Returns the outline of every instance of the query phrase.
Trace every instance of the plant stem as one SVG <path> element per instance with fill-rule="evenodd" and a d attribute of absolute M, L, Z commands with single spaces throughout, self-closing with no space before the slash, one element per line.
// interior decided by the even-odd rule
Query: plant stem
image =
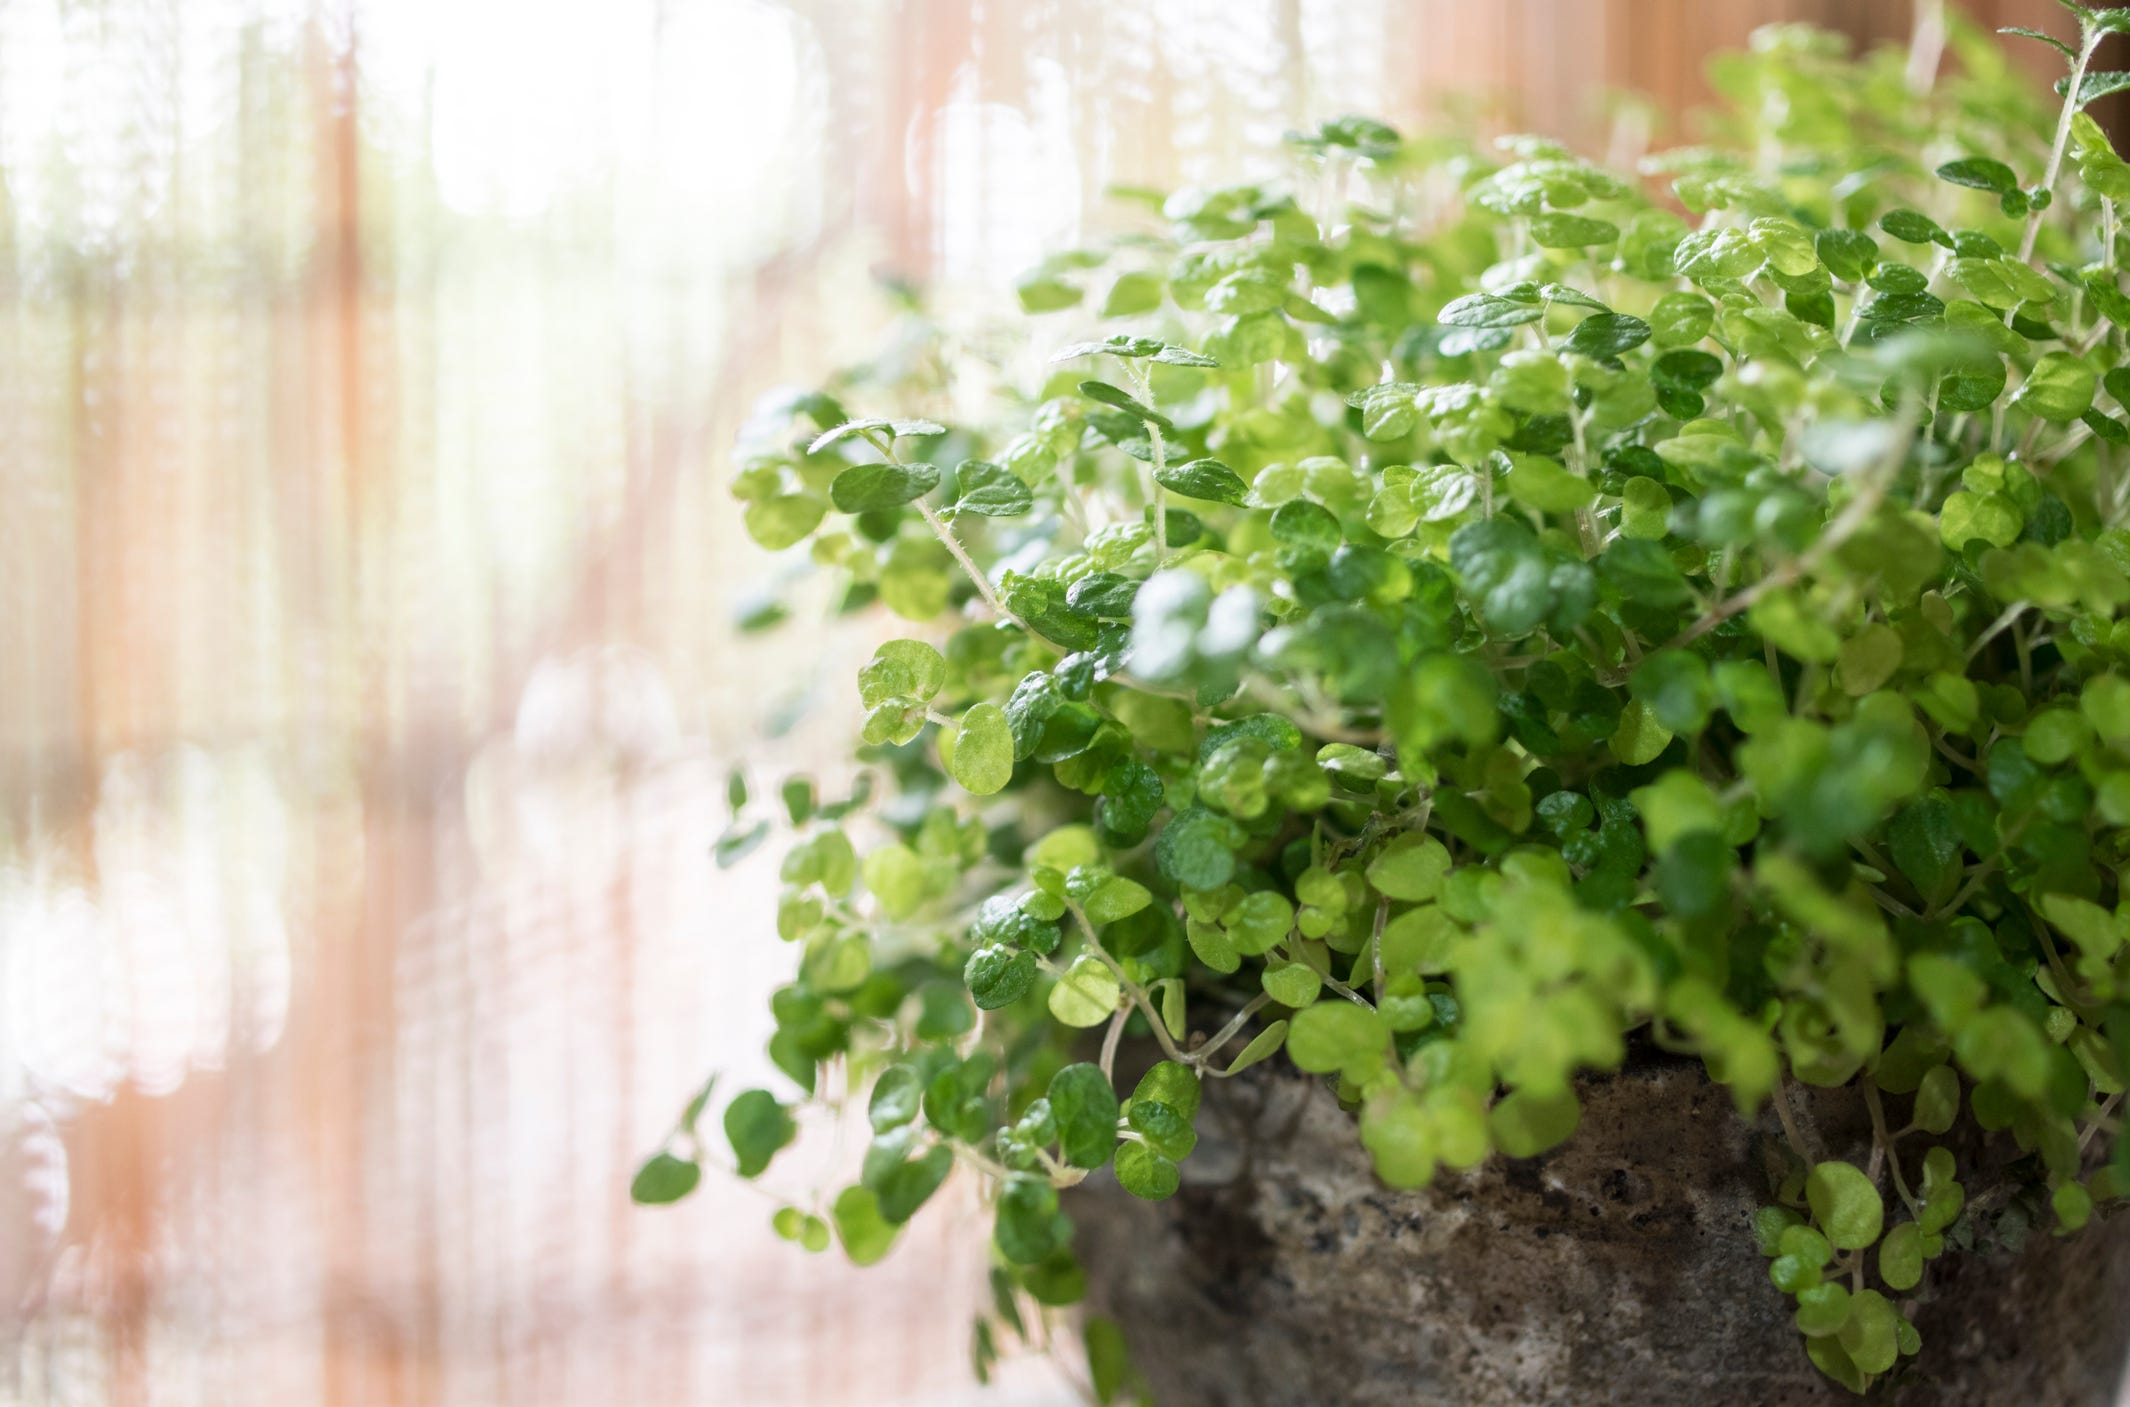
<path fill-rule="evenodd" d="M 1390 906 L 1390 900 L 1379 899 L 1373 923 L 1370 945 L 1373 979 L 1373 989 L 1377 1004 L 1381 1003 L 1386 982 L 1386 972 L 1381 950 L 1382 937 L 1387 924 Z"/>
<path fill-rule="evenodd" d="M 1894 1188 L 1912 1215 L 1920 1219 L 1923 1209 L 1911 1191 L 1904 1178 L 1887 1124 L 1878 1091 L 1874 1083 L 1867 1077 L 1859 1082 L 1873 1127 L 1874 1139 L 1873 1163 L 1883 1157 L 1890 1171 Z"/>
<path fill-rule="evenodd" d="M 2050 156 L 2040 187 L 2052 193 L 2067 146 L 2074 116 L 2079 109 L 2079 98 L 2088 65 L 2105 32 L 2095 30 L 2084 37 L 2070 76 L 2053 141 Z M 2045 211 L 2036 207 L 2030 211 L 2018 255 L 2020 261 L 2031 263 Z"/>
<path fill-rule="evenodd" d="M 1155 555 L 1157 568 L 1166 565 L 1168 552 L 1166 491 L 1160 480 L 1166 466 L 1166 445 L 1160 427 L 1151 421 L 1145 421 L 1153 457 L 1150 473 L 1151 497 L 1154 514 Z M 1126 360 L 1125 365 L 1144 404 L 1151 408 L 1154 400 L 1150 370 L 1141 369 L 1134 361 Z"/>
<path fill-rule="evenodd" d="M 915 504 L 924 520 L 964 571 L 994 614 L 1015 623 L 1032 635 L 1034 631 L 1005 605 L 988 579 L 948 526 L 929 505 L 920 500 Z"/>
<path fill-rule="evenodd" d="M 1786 1138 L 1793 1151 L 1808 1167 L 1817 1161 L 1798 1124 L 1789 1098 L 1790 1082 L 1786 1075 L 1778 1078 L 1772 1101 Z"/>
<path fill-rule="evenodd" d="M 2093 1139 L 2106 1123 L 2110 1115 L 2123 1097 L 2121 1091 L 2109 1096 L 2097 1109 L 2093 1118 L 2081 1133 L 2078 1146 L 2081 1153 L 2085 1151 Z"/>
<path fill-rule="evenodd" d="M 1100 1056 L 1099 1066 L 1105 1078 L 1113 1078 L 1114 1062 L 1123 1032 L 1132 1010 L 1131 1006 L 1122 1006 L 1115 1012 L 1106 1033 Z"/>
<path fill-rule="evenodd" d="M 1117 960 L 1101 947 L 1083 910 L 1077 905 L 1069 905 L 1070 910 L 1081 929 L 1085 942 L 1085 950 L 1108 967 L 1133 1006 L 1143 1011 L 1158 1042 L 1169 1059 L 1186 1064 L 1191 1063 L 1188 1055 L 1177 1047 L 1159 1013 L 1144 988 L 1130 978 Z"/>
<path fill-rule="evenodd" d="M 1269 994 L 1261 993 L 1254 997 L 1224 1026 L 1207 1042 L 1191 1053 L 1191 1063 L 1200 1066 L 1207 1065 L 1224 1045 L 1231 1040 L 1255 1014 L 1271 1001 Z"/>
<path fill-rule="evenodd" d="M 1159 427 L 1149 423 L 1148 427 L 1153 454 L 1152 494 L 1155 517 L 1154 525 L 1157 567 L 1165 566 L 1168 553 L 1166 491 L 1160 481 L 1160 475 L 1165 468 L 1165 444 Z"/>
<path fill-rule="evenodd" d="M 1374 1010 L 1374 1004 L 1347 984 L 1327 973 L 1322 975 L 1322 982 L 1326 988 L 1350 1001 L 1367 1009 Z"/>
<path fill-rule="evenodd" d="M 1973 661 L 1993 638 L 2011 626 L 2028 607 L 2029 603 L 2020 600 L 2009 606 L 1977 637 L 1970 647 L 1966 657 L 1969 662 Z"/>

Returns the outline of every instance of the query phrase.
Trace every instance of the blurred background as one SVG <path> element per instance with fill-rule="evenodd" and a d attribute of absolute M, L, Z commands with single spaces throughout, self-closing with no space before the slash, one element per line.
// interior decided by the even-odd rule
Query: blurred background
<path fill-rule="evenodd" d="M 767 1083 L 765 999 L 788 955 L 773 939 L 774 862 L 715 867 L 728 769 L 834 771 L 845 718 L 828 708 L 763 741 L 818 680 L 842 689 L 870 627 L 743 637 L 733 618 L 782 564 L 748 545 L 726 491 L 732 437 L 760 393 L 879 349 L 898 316 L 881 276 L 922 283 L 948 312 L 997 304 L 1019 270 L 1105 221 L 1105 187 L 1209 182 L 1277 170 L 1282 130 L 1353 110 L 1413 126 L 1450 107 L 1495 128 L 1548 130 L 1591 150 L 1688 134 L 1708 55 L 1781 18 L 1907 43 L 1915 17 L 1901 0 L 369 0 L 0 0 L 0 1169 L 0 1404 L 602 1407 L 644 1401 L 771 1407 L 973 1402 L 965 1349 L 982 1266 L 981 1229 L 935 1206 L 885 1265 L 863 1275 L 775 1240 L 760 1191 L 713 1177 L 681 1208 L 632 1210 L 625 1183 L 707 1070 Z M 1071 1401 L 1063 1377 L 1029 1362 L 987 1403 L 1046 1407 Z M 2050 0 L 1970 4 L 1979 21 L 2064 27 Z"/>

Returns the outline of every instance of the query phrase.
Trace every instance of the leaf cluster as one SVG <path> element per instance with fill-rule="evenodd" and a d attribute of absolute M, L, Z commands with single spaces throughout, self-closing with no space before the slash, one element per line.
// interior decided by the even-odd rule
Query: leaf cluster
<path fill-rule="evenodd" d="M 1574 1134 L 1578 1077 L 1619 1067 L 1633 1041 L 1696 1055 L 1750 1116 L 1795 1084 L 1862 1087 L 1878 1126 L 1870 1169 L 1794 1151 L 1754 1232 L 1816 1364 L 1859 1392 L 1923 1347 L 1903 1305 L 1937 1257 L 2047 1226 L 2066 1233 L 2130 1188 L 2116 1114 L 2130 1057 L 2130 313 L 2116 228 L 2130 172 L 2081 107 L 2123 81 L 2092 62 L 2130 10 L 2082 10 L 2066 55 L 2065 103 L 2045 109 L 1984 35 L 1956 29 L 1962 71 L 1919 100 L 1893 54 L 1852 58 L 1824 34 L 1778 27 L 1717 65 L 1722 140 L 1612 172 L 1538 137 L 1480 150 L 1349 118 L 1295 138 L 1297 180 L 1150 197 L 1143 229 L 1051 260 L 1019 284 L 1024 342 L 1060 349 L 1041 369 L 1000 379 L 973 415 L 950 362 L 926 385 L 848 383 L 777 406 L 734 486 L 754 539 L 836 575 L 842 610 L 883 608 L 905 622 L 844 699 L 871 790 L 833 807 L 792 783 L 778 931 L 795 953 L 769 1054 L 803 1095 L 866 1100 L 873 1137 L 857 1182 L 778 1221 L 793 1239 L 872 1260 L 957 1168 L 980 1182 L 992 1216 L 997 1305 L 977 1334 L 979 1365 L 1083 1285 L 1060 1192 L 1104 1168 L 1135 1196 L 1167 1198 L 1188 1175 L 1202 1088 L 1276 1056 L 1337 1086 L 1385 1183 L 1408 1189 L 1494 1156 L 1534 1157 Z M 787 1106 L 755 1090 L 724 1114 L 737 1171 L 751 1177 L 793 1136 Z M 1969 1134 L 2007 1151 L 2016 1188 L 1970 1201 L 1954 1149 Z M 693 1115 L 638 1180 L 643 1201 L 693 1186 Z M 1107 1395 L 1136 1392 L 1109 1325 L 1089 1341 Z M 1114 1073 L 1122 1039 L 1155 1043 L 1163 1060 L 1129 1088 Z M 930 410 L 937 419 L 856 418 L 842 398 Z"/>

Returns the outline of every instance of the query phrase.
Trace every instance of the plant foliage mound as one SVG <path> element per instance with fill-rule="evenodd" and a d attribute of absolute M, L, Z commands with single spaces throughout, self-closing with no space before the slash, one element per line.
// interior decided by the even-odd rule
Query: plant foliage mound
<path fill-rule="evenodd" d="M 1060 255 L 1022 281 L 1013 358 L 950 342 L 929 381 L 851 381 L 786 402 L 735 485 L 754 539 L 839 575 L 844 610 L 884 608 L 906 623 L 837 701 L 861 739 L 864 785 L 833 804 L 792 781 L 779 927 L 798 973 L 774 998 L 773 1060 L 806 1097 L 863 1104 L 872 1139 L 854 1184 L 777 1215 L 790 1238 L 872 1262 L 951 1176 L 974 1181 L 992 1218 L 997 1308 L 977 1330 L 979 1365 L 1083 1287 L 1061 1191 L 1100 1171 L 1144 1199 L 1175 1193 L 1204 1085 L 1274 1058 L 1334 1081 L 1385 1184 L 1411 1189 L 1495 1155 L 1534 1156 L 1575 1134 L 1577 1075 L 1619 1067 L 1632 1040 L 1698 1056 L 1746 1116 L 1780 1115 L 1793 1152 L 1754 1234 L 1815 1364 L 1857 1391 L 1923 1352 L 1905 1308 L 1944 1255 L 2075 1229 L 2130 1185 L 2114 1136 L 2130 1044 L 2130 425 L 2117 213 L 2130 175 L 2083 104 L 2130 81 L 2092 62 L 2130 11 L 2080 11 L 2066 54 L 2061 112 L 2018 79 L 1996 39 L 1954 26 L 1958 72 L 1917 93 L 1898 51 L 1853 60 L 1827 35 L 1783 27 L 1718 63 L 1718 140 L 1613 172 L 1532 136 L 1482 151 L 1348 119 L 1294 139 L 1296 180 L 1151 198 L 1142 225 L 1104 248 Z M 1878 1129 L 1868 1166 L 1812 1159 L 1786 1089 L 1856 1084 Z M 756 1175 L 796 1133 L 792 1106 L 750 1090 L 721 1116 L 741 1175 Z M 641 1200 L 672 1200 L 695 1185 L 707 1091 L 637 1181 Z M 1113 1325 L 1091 1332 L 1097 1393 L 1133 1392 Z M 1957 1147 L 1998 1149 L 2008 1178 L 1970 1200 Z M 1165 1059 L 1129 1088 L 1111 1073 L 1122 1038 L 1156 1041 Z M 734 849 L 763 829 L 737 787 Z"/>

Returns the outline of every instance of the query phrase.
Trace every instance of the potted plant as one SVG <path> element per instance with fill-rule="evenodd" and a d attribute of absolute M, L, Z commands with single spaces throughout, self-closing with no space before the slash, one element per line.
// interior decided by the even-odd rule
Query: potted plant
<path fill-rule="evenodd" d="M 1057 256 L 1018 287 L 1038 368 L 950 350 L 947 379 L 876 418 L 821 392 L 782 404 L 736 482 L 754 538 L 841 574 L 843 607 L 902 617 L 846 698 L 867 782 L 833 802 L 792 781 L 778 929 L 797 959 L 769 1052 L 800 1094 L 863 1112 L 871 1143 L 851 1185 L 776 1215 L 789 1238 L 871 1262 L 951 1176 L 973 1182 L 989 1212 L 996 1307 L 975 1329 L 977 1367 L 1083 1298 L 1094 1397 L 1195 1404 L 1812 1402 L 1879 1390 L 1912 1402 L 2111 1402 L 2124 1351 L 2130 1246 L 2107 1208 L 2130 1189 L 2118 1118 L 2130 1041 L 2130 623 L 2130 384 L 2116 228 L 2130 173 L 2083 107 L 2130 82 L 2094 62 L 2130 10 L 2081 10 L 2068 37 L 2062 105 L 2039 103 L 1988 36 L 1954 25 L 1959 73 L 1920 93 L 1899 53 L 1852 58 L 1828 35 L 1780 27 L 1718 64 L 1721 140 L 1612 172 L 1539 137 L 1480 151 L 1348 119 L 1295 138 L 1297 181 L 1174 195 L 1107 247 Z M 754 1089 L 720 1107 L 738 1174 L 756 1176 L 795 1133 L 785 1098 Z M 707 1089 L 636 1180 L 640 1201 L 672 1201 L 699 1178 Z M 734 850 L 762 834 L 737 788 Z"/>

